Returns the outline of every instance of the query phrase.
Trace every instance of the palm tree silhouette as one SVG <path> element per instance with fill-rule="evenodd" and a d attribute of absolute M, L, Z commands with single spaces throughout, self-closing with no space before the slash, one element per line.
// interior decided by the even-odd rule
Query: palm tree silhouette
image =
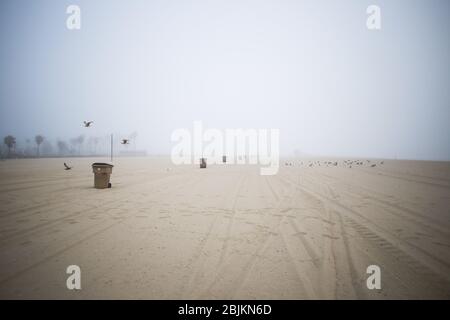
<path fill-rule="evenodd" d="M 14 136 L 10 135 L 9 135 L 5 137 L 4 138 L 4 144 L 7 145 L 8 149 L 8 157 L 9 157 L 11 153 L 11 149 L 16 143 L 16 138 Z"/>
<path fill-rule="evenodd" d="M 39 158 L 39 150 L 40 146 L 44 140 L 44 137 L 41 135 L 36 135 L 35 137 L 35 141 L 37 145 L 37 155 Z"/>

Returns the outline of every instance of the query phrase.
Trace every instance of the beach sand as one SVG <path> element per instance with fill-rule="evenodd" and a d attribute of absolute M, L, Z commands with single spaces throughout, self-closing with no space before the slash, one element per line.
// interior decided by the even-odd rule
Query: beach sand
<path fill-rule="evenodd" d="M 293 165 L 285 166 L 283 160 L 278 175 L 261 177 L 258 165 L 210 165 L 205 169 L 199 169 L 197 165 L 173 166 L 168 158 L 149 157 L 145 158 L 116 158 L 111 179 L 112 189 L 94 190 L 91 164 L 102 159 L 79 158 L 6 160 L 0 163 L 0 299 L 320 299 L 407 299 L 450 298 L 450 163 L 417 161 L 371 160 L 378 165 L 344 166 L 340 158 L 337 166 L 300 165 L 301 159 L 288 159 Z M 66 286 L 66 267 L 77 264 L 81 269 L 81 290 L 68 290 Z M 381 271 L 381 290 L 369 290 L 366 285 L 368 265 L 378 265 Z M 63 161 L 74 166 L 70 171 L 63 170 Z"/>

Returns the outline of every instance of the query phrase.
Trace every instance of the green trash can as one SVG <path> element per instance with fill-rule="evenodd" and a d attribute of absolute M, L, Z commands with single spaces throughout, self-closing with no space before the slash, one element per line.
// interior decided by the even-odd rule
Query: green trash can
<path fill-rule="evenodd" d="M 112 173 L 112 171 L 113 165 L 106 163 L 93 163 L 92 165 L 94 176 L 94 187 L 98 189 L 100 189 L 111 188 L 110 177 Z"/>

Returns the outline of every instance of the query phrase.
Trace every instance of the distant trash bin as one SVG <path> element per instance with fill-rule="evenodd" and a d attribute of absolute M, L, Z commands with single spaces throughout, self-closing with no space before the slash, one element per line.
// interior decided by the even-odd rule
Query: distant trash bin
<path fill-rule="evenodd" d="M 223 156 L 222 159 L 223 163 L 226 163 L 226 156 Z"/>
<path fill-rule="evenodd" d="M 113 165 L 106 163 L 93 163 L 92 165 L 94 176 L 94 187 L 98 189 L 111 188 L 110 177 L 112 173 L 112 171 Z"/>
<path fill-rule="evenodd" d="M 206 168 L 206 158 L 201 158 L 200 161 L 200 168 Z"/>

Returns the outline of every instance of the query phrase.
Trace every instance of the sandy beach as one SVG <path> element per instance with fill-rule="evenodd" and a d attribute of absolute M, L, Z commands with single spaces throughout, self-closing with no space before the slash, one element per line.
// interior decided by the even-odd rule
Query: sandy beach
<path fill-rule="evenodd" d="M 98 190 L 93 188 L 92 163 L 101 159 L 80 158 L 7 160 L 0 163 L 0 299 L 391 299 L 409 299 L 450 298 L 450 162 L 384 160 L 382 166 L 379 160 L 350 168 L 337 159 L 338 166 L 306 166 L 309 160 L 295 159 L 282 160 L 278 175 L 261 177 L 258 166 L 244 165 L 212 165 L 203 170 L 196 166 L 173 166 L 168 158 L 115 158 L 110 189 Z M 81 267 L 82 290 L 67 290 L 66 285 L 66 267 L 73 264 Z M 381 268 L 382 290 L 369 290 L 366 285 L 368 265 L 377 265 Z M 74 168 L 66 172 L 61 165 L 65 160 Z"/>

